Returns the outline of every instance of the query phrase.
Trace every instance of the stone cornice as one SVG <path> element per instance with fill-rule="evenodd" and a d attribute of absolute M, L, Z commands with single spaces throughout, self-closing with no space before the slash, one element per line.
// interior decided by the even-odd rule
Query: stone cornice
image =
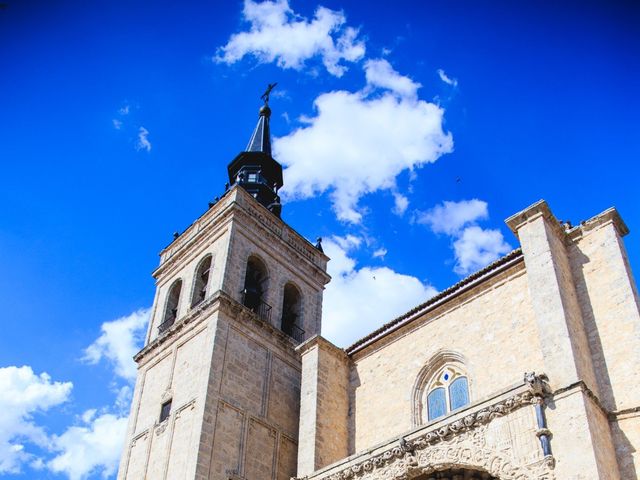
<path fill-rule="evenodd" d="M 289 336 L 262 319 L 258 315 L 235 300 L 224 291 L 218 290 L 174 323 L 170 328 L 144 347 L 134 356 L 134 360 L 139 363 L 152 352 L 156 350 L 162 345 L 173 341 L 187 326 L 195 324 L 207 318 L 209 314 L 219 310 L 235 320 L 252 324 L 254 327 L 258 327 L 257 331 L 262 331 L 270 338 L 278 342 L 283 349 L 290 351 L 296 346 L 296 342 Z"/>
<path fill-rule="evenodd" d="M 560 238 L 564 237 L 566 232 L 563 227 L 553 214 L 545 200 L 540 200 L 519 212 L 507 218 L 505 222 L 516 237 L 519 237 L 518 232 L 521 227 L 525 224 L 535 220 L 541 217 L 545 219 L 547 223 Z"/>
<path fill-rule="evenodd" d="M 420 452 L 436 447 L 441 443 L 449 441 L 459 436 L 463 436 L 489 423 L 496 418 L 504 416 L 527 405 L 537 404 L 542 397 L 549 392 L 543 375 L 528 374 L 523 383 L 485 402 L 471 407 L 438 422 L 414 429 L 403 436 L 397 437 L 383 444 L 324 468 L 308 476 L 296 480 L 349 480 L 361 478 L 402 479 L 408 478 L 406 470 L 412 467 L 419 467 L 416 458 L 420 456 Z M 513 466 L 513 470 L 523 476 L 504 476 L 500 478 L 534 478 L 527 466 Z M 543 468 L 551 469 L 554 465 L 551 457 Z M 389 476 L 386 471 L 390 468 L 398 473 L 398 476 Z M 399 468 L 392 468 L 395 462 L 399 463 Z M 380 470 L 384 474 L 376 475 L 375 470 Z"/>
<path fill-rule="evenodd" d="M 505 222 L 514 234 L 518 237 L 518 231 L 523 225 L 540 217 L 544 218 L 558 236 L 564 240 L 575 240 L 585 235 L 603 225 L 610 223 L 614 225 L 618 234 L 622 237 L 629 233 L 629 229 L 622 219 L 618 211 L 612 207 L 574 227 L 567 225 L 563 225 L 556 219 L 545 200 L 541 200 L 506 219 Z"/>
<path fill-rule="evenodd" d="M 342 358 L 347 362 L 349 358 L 344 349 L 338 347 L 323 337 L 319 335 L 315 335 L 308 339 L 296 347 L 296 351 L 302 356 L 314 347 L 318 346 L 316 347 L 326 350 L 330 351 L 337 357 Z"/>
<path fill-rule="evenodd" d="M 213 307 L 218 301 L 218 292 L 207 298 L 195 307 L 191 309 L 188 313 L 176 321 L 171 327 L 145 346 L 132 358 L 138 363 L 151 352 L 155 350 L 162 345 L 173 340 L 186 326 L 198 323 L 206 317 L 205 312 L 209 313 L 215 310 Z"/>
<path fill-rule="evenodd" d="M 226 192 L 220 200 L 196 220 L 177 238 L 160 252 L 161 264 L 152 274 L 156 278 L 171 264 L 184 255 L 188 245 L 197 239 L 202 237 L 201 232 L 208 230 L 210 226 L 221 224 L 220 220 L 233 214 L 234 211 L 242 211 L 255 222 L 271 233 L 278 239 L 285 243 L 307 261 L 321 269 L 325 277 L 324 282 L 328 282 L 330 278 L 325 272 L 326 264 L 329 259 L 324 253 L 318 250 L 307 240 L 282 220 L 274 215 L 258 202 L 241 187 L 236 185 Z"/>
<path fill-rule="evenodd" d="M 231 217 L 232 208 L 235 202 L 232 190 L 226 192 L 225 196 L 196 220 L 177 238 L 160 252 L 160 264 L 152 273 L 153 278 L 157 278 L 181 260 L 191 250 L 190 246 L 199 241 L 205 238 L 204 232 L 208 232 L 214 228 L 221 230 L 225 227 Z"/>
<path fill-rule="evenodd" d="M 569 236 L 573 241 L 587 235 L 592 231 L 604 225 L 612 224 L 620 237 L 624 237 L 629 233 L 629 229 L 623 220 L 615 207 L 611 207 L 603 212 L 581 223 L 567 232 Z"/>

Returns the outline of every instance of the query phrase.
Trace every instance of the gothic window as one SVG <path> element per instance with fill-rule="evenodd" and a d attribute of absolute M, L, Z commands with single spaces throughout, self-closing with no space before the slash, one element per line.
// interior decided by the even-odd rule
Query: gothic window
<path fill-rule="evenodd" d="M 263 262 L 253 255 L 248 259 L 245 277 L 245 282 L 242 292 L 244 305 L 262 317 L 268 320 L 268 316 L 270 312 L 271 308 L 265 301 L 268 277 L 266 268 Z"/>
<path fill-rule="evenodd" d="M 204 300 L 206 296 L 212 260 L 211 255 L 207 255 L 200 263 L 196 271 L 194 282 L 194 286 L 191 304 L 192 307 L 196 306 Z"/>
<path fill-rule="evenodd" d="M 460 367 L 452 365 L 448 365 L 438 371 L 429 384 L 425 392 L 426 398 L 424 404 L 426 405 L 427 421 L 434 420 L 468 404 L 469 402 L 469 396 L 468 379 Z"/>
<path fill-rule="evenodd" d="M 182 285 L 182 280 L 180 278 L 174 282 L 170 288 L 167 298 L 165 310 L 162 323 L 160 324 L 159 329 L 161 333 L 170 327 L 176 321 Z"/>
<path fill-rule="evenodd" d="M 281 330 L 285 333 L 298 341 L 303 341 L 304 330 L 301 329 L 301 295 L 297 287 L 291 283 L 287 283 L 284 288 L 284 289 L 281 324 Z"/>

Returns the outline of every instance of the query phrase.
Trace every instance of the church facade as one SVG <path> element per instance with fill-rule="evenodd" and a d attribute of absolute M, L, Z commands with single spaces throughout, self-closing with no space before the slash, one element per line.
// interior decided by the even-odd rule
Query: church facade
<path fill-rule="evenodd" d="M 640 317 L 638 297 L 622 240 L 629 231 L 615 209 L 609 209 L 575 227 L 559 223 L 543 200 L 505 220 L 521 246 L 343 350 L 321 337 L 322 291 L 330 279 L 326 272 L 328 257 L 280 219 L 279 189 L 282 185 L 282 168 L 271 156 L 268 106 L 266 102 L 248 147 L 229 164 L 229 185 L 222 197 L 160 253 L 160 265 L 154 273 L 157 289 L 145 346 L 136 356 L 138 375 L 118 479 L 277 480 L 409 480 L 638 479 L 640 436 Z"/>

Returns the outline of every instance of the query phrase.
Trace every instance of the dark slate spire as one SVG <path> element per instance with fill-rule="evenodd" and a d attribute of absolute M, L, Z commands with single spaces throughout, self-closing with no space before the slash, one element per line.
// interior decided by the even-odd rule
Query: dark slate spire
<path fill-rule="evenodd" d="M 269 127 L 271 111 L 267 103 L 261 107 L 259 114 L 259 119 L 256 127 L 247 147 L 246 151 L 251 152 L 262 152 L 270 156 L 271 154 L 270 125 Z"/>
<path fill-rule="evenodd" d="M 271 84 L 263 96 L 264 104 L 260 109 L 258 123 L 252 135 L 246 150 L 240 153 L 228 166 L 228 170 L 230 185 L 239 184 L 246 190 L 260 203 L 278 217 L 280 216 L 281 206 L 278 190 L 283 186 L 282 167 L 272 156 L 269 124 L 271 111 L 268 105 L 269 95 L 275 84 Z"/>

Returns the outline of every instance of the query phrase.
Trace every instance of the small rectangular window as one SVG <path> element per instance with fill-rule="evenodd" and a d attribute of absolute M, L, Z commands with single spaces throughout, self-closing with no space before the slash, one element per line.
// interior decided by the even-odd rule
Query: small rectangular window
<path fill-rule="evenodd" d="M 171 407 L 172 401 L 170 400 L 162 404 L 160 416 L 160 421 L 161 423 L 167 419 L 170 415 L 171 411 Z"/>

